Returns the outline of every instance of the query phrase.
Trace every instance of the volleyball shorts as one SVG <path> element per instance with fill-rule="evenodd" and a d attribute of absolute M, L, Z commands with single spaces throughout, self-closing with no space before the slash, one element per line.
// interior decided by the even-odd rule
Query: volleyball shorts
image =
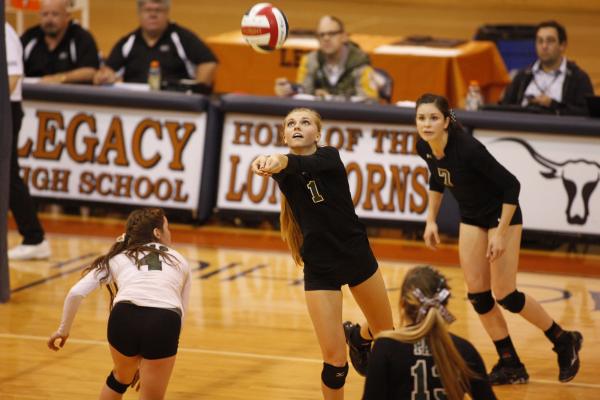
<path fill-rule="evenodd" d="M 304 285 L 305 291 L 320 290 L 341 290 L 341 286 L 347 284 L 351 287 L 357 286 L 371 277 L 378 270 L 378 263 L 374 256 L 368 243 L 368 239 L 365 238 L 365 245 L 359 245 L 354 257 L 349 258 L 345 257 L 329 263 L 305 263 L 304 270 Z"/>
<path fill-rule="evenodd" d="M 127 302 L 120 302 L 115 304 L 110 314 L 107 330 L 107 335 L 109 343 L 122 354 L 129 357 L 140 355 L 146 359 L 158 359 L 172 356 L 177 353 L 179 337 L 181 328 L 181 318 L 178 310 L 152 307 L 143 307 Z"/>
<path fill-rule="evenodd" d="M 499 223 L 502 210 L 502 206 L 493 211 L 483 216 L 472 218 L 461 216 L 461 222 L 465 224 L 472 225 L 480 227 L 484 229 L 489 229 L 496 228 Z M 519 206 L 517 206 L 509 225 L 520 225 L 523 223 L 521 210 Z"/>

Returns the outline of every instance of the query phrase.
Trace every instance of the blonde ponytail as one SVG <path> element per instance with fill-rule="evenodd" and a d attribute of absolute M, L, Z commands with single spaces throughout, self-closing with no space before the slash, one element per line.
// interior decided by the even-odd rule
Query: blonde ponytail
<path fill-rule="evenodd" d="M 415 343 L 421 340 L 425 341 L 430 351 L 448 399 L 453 400 L 463 400 L 465 393 L 470 392 L 470 379 L 482 379 L 469 368 L 461 355 L 456 348 L 447 328 L 447 324 L 453 321 L 454 317 L 446 308 L 450 293 L 450 289 L 444 276 L 435 269 L 429 266 L 418 266 L 408 271 L 402 285 L 400 300 L 400 314 L 405 322 L 412 324 L 396 331 L 384 331 L 379 334 L 377 338 L 384 337 L 407 343 Z"/>
<path fill-rule="evenodd" d="M 478 377 L 475 373 L 471 371 L 462 357 L 456 348 L 449 334 L 443 317 L 437 308 L 432 307 L 428 311 L 426 316 L 421 323 L 395 331 L 384 331 L 379 334 L 378 338 L 384 337 L 408 343 L 415 343 L 424 338 L 433 357 L 434 363 L 440 375 L 440 379 L 449 400 L 460 400 L 464 399 L 464 395 L 470 390 L 470 385 L 469 380 Z"/>
<path fill-rule="evenodd" d="M 288 246 L 291 252 L 292 257 L 295 263 L 299 266 L 303 266 L 303 261 L 300 254 L 300 249 L 303 242 L 303 237 L 301 231 L 290 206 L 285 196 L 281 192 L 281 210 L 280 217 L 281 235 L 283 240 Z"/>

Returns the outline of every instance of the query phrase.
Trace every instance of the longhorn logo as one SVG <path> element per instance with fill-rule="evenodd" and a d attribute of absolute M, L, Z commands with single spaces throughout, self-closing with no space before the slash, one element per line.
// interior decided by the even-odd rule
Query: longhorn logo
<path fill-rule="evenodd" d="M 566 211 L 567 221 L 570 224 L 584 225 L 589 217 L 589 201 L 600 179 L 600 164 L 594 161 L 590 161 L 582 159 L 568 160 L 561 163 L 550 160 L 536 152 L 534 148 L 524 140 L 516 138 L 503 138 L 495 141 L 509 141 L 521 144 L 530 154 L 534 160 L 545 168 L 540 173 L 543 177 L 548 179 L 561 178 L 564 187 L 567 193 L 568 202 Z"/>

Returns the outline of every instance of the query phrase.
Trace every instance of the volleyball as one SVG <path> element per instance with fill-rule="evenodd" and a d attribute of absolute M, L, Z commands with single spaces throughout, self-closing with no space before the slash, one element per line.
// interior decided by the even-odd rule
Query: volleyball
<path fill-rule="evenodd" d="M 248 44 L 255 50 L 259 52 L 271 52 L 281 47 L 287 38 L 288 34 L 288 22 L 284 13 L 280 10 L 269 3 L 258 3 L 250 8 L 244 15 L 241 22 L 241 33 Z"/>

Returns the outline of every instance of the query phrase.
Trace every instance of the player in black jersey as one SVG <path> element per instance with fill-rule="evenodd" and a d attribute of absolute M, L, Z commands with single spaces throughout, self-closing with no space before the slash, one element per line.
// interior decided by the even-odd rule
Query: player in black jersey
<path fill-rule="evenodd" d="M 429 208 L 424 235 L 425 244 L 433 249 L 440 242 L 436 221 L 444 189 L 449 188 L 459 204 L 461 219 L 459 234 L 459 255 L 468 291 L 468 297 L 479 316 L 486 331 L 494 342 L 500 358 L 490 373 L 491 383 L 496 384 L 525 383 L 529 377 L 517 354 L 510 338 L 506 322 L 496 302 L 508 311 L 519 314 L 531 323 L 541 329 L 553 344 L 558 357 L 560 382 L 567 382 L 574 378 L 579 369 L 579 352 L 583 339 L 581 333 L 574 331 L 564 331 L 548 314 L 535 299 L 517 290 L 516 283 L 522 228 L 522 218 L 518 200 L 520 185 L 517 179 L 498 162 L 477 139 L 467 134 L 456 120 L 444 97 L 426 93 L 418 99 L 416 109 L 416 125 L 420 139 L 417 144 L 417 152 L 427 163 L 430 171 L 429 188 Z"/>
<path fill-rule="evenodd" d="M 383 279 L 370 247 L 365 228 L 356 215 L 350 192 L 346 171 L 336 148 L 318 146 L 321 133 L 321 118 L 313 109 L 293 109 L 284 120 L 284 140 L 291 153 L 257 157 L 252 164 L 253 171 L 262 176 L 272 176 L 277 182 L 281 191 L 281 233 L 290 248 L 295 263 L 304 266 L 305 293 L 308 310 L 321 348 L 324 362 L 322 373 L 322 391 L 325 399 L 342 399 L 344 385 L 348 369 L 344 329 L 342 325 L 342 285 L 348 284 L 351 292 L 366 317 L 369 327 L 354 325 L 348 330 L 352 364 L 357 367 L 352 349 L 361 348 L 363 356 L 370 352 L 372 335 L 384 330 L 393 329 L 393 318 Z M 366 373 L 365 364 L 361 364 L 358 369 L 361 374 Z"/>
<path fill-rule="evenodd" d="M 408 271 L 402 284 L 399 307 L 404 327 L 397 331 L 384 331 L 376 339 L 370 359 L 363 400 L 441 399 L 462 400 L 467 392 L 473 400 L 492 400 L 496 399 L 487 377 L 484 363 L 478 352 L 470 342 L 448 332 L 447 325 L 455 319 L 446 308 L 450 295 L 450 289 L 444 276 L 432 267 L 426 266 L 419 266 Z"/>

